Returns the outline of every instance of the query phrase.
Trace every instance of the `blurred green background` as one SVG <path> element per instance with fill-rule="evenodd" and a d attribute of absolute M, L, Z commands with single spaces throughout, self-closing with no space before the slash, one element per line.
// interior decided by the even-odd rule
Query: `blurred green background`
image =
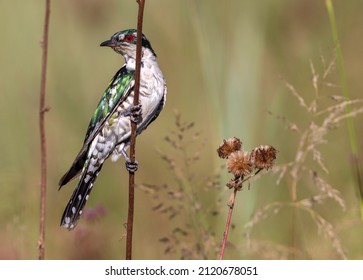
<path fill-rule="evenodd" d="M 166 107 L 156 122 L 138 138 L 137 155 L 140 167 L 136 177 L 137 183 L 163 184 L 173 180 L 173 175 L 155 150 L 165 150 L 164 138 L 175 129 L 174 110 L 178 110 L 183 120 L 196 123 L 194 129 L 200 132 L 200 160 L 192 170 L 202 178 L 210 175 L 224 162 L 216 155 L 216 149 L 223 139 L 235 136 L 241 138 L 247 151 L 261 144 L 271 144 L 279 150 L 277 164 L 291 161 L 295 156 L 299 135 L 285 128 L 284 124 L 268 113 L 270 111 L 302 126 L 309 122 L 304 111 L 283 84 L 288 80 L 308 102 L 314 98 L 310 60 L 319 68 L 323 56 L 329 63 L 334 57 L 334 47 L 325 1 L 307 0 L 227 0 L 147 0 L 146 5 L 143 30 L 158 55 L 158 61 L 167 81 L 168 93 Z M 105 164 L 87 206 L 91 209 L 103 206 L 105 214 L 94 220 L 81 219 L 77 229 L 71 232 L 59 227 L 60 217 L 76 184 L 75 180 L 58 192 L 57 183 L 80 149 L 89 120 L 103 91 L 114 74 L 123 65 L 123 58 L 109 49 L 100 48 L 99 44 L 117 31 L 136 27 L 137 1 L 115 0 L 52 0 L 50 25 L 46 104 L 51 109 L 46 115 L 48 170 L 46 233 L 46 259 L 74 259 L 78 258 L 113 259 L 124 258 L 124 224 L 127 219 L 127 190 L 128 178 L 122 161 Z M 1 0 L 0 5 L 0 117 L 1 121 L 0 154 L 0 259 L 37 259 L 37 243 L 39 228 L 39 198 L 40 164 L 38 113 L 41 55 L 40 41 L 42 37 L 44 16 L 44 1 Z M 277 248 L 289 248 L 292 239 L 288 212 L 268 218 L 252 230 L 252 237 L 269 244 L 263 251 L 249 252 L 244 243 L 243 226 L 254 211 L 275 200 L 289 200 L 288 181 L 275 185 L 276 175 L 266 173 L 261 180 L 251 182 L 252 190 L 239 192 L 236 203 L 230 240 L 234 244 L 227 248 L 226 258 L 258 258 L 275 258 Z M 346 127 L 344 123 L 327 137 L 321 152 L 329 172 L 323 179 L 339 189 L 348 206 L 344 213 L 332 202 L 325 202 L 319 209 L 319 213 L 333 225 L 349 259 L 363 258 L 362 230 L 354 176 L 350 160 L 350 150 Z M 362 90 L 363 0 L 334 1 L 339 35 L 344 58 L 351 98 L 360 98 Z M 153 209 L 157 202 L 143 192 L 137 189 L 134 234 L 134 259 L 180 259 L 178 252 L 165 254 L 165 246 L 158 240 L 171 231 L 169 219 Z M 297 258 L 332 259 L 339 258 L 330 241 L 320 234 L 314 224 L 303 216 L 298 221 L 295 244 L 302 253 Z M 210 195 L 202 199 L 201 208 L 218 207 L 219 215 L 205 218 L 218 244 L 223 234 L 229 190 L 223 186 L 230 177 L 224 169 L 218 195 Z M 355 118 L 359 145 L 362 134 L 362 116 Z M 188 219 L 187 213 L 182 213 L 171 222 L 176 226 Z M 340 94 L 339 85 L 324 93 L 328 104 L 332 105 L 326 96 Z M 335 68 L 328 82 L 340 85 Z M 221 204 L 215 204 L 219 194 L 223 196 Z"/>

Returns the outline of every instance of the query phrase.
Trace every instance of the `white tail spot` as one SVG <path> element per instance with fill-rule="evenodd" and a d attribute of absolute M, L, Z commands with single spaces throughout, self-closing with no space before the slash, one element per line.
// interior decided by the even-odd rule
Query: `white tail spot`
<path fill-rule="evenodd" d="M 85 183 L 88 183 L 89 179 L 90 181 L 91 176 L 87 174 L 84 180 Z"/>

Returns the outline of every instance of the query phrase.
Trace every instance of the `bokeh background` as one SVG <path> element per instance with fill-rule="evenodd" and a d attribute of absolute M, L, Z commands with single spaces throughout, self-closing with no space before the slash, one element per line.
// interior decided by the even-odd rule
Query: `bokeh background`
<path fill-rule="evenodd" d="M 224 162 L 218 158 L 216 150 L 223 139 L 233 136 L 239 137 L 248 151 L 261 144 L 271 144 L 279 150 L 277 165 L 294 160 L 300 135 L 286 128 L 285 119 L 302 127 L 309 125 L 310 118 L 285 86 L 289 82 L 308 103 L 315 97 L 312 79 L 311 62 L 322 77 L 322 56 L 328 64 L 334 59 L 335 51 L 325 1 L 305 0 L 220 1 L 216 0 L 147 0 L 145 9 L 144 32 L 158 55 L 158 60 L 167 81 L 168 93 L 166 108 L 155 123 L 137 139 L 137 156 L 140 166 L 136 179 L 138 184 L 167 185 L 171 189 L 176 176 L 157 150 L 183 161 L 183 156 L 175 152 L 164 139 L 174 136 L 176 110 L 184 122 L 193 122 L 198 137 L 185 146 L 185 151 L 199 151 L 199 160 L 191 163 L 189 170 L 200 181 L 213 175 Z M 76 230 L 69 232 L 59 226 L 60 218 L 75 185 L 75 180 L 58 192 L 57 183 L 80 149 L 89 120 L 103 91 L 114 74 L 123 65 L 123 58 L 109 49 L 100 48 L 99 44 L 117 31 L 136 27 L 137 1 L 121 0 L 52 0 L 50 27 L 46 104 L 50 109 L 46 116 L 47 151 L 48 161 L 46 235 L 46 259 L 123 259 L 125 246 L 124 225 L 127 219 L 127 190 L 128 178 L 122 161 L 115 163 L 107 162 L 99 176 L 87 206 L 89 215 L 82 218 Z M 37 259 L 37 242 L 39 230 L 39 203 L 40 161 L 38 117 L 41 55 L 40 41 L 42 37 L 44 16 L 44 0 L 1 0 L 0 5 L 0 126 L 0 259 Z M 340 259 L 332 243 L 305 213 L 299 214 L 292 230 L 291 209 L 286 209 L 259 222 L 249 234 L 260 246 L 248 247 L 244 225 L 255 211 L 274 201 L 290 201 L 288 178 L 276 186 L 277 174 L 265 173 L 261 179 L 251 181 L 251 188 L 238 193 L 226 258 L 242 259 L 287 258 L 320 259 Z M 199 183 L 191 187 L 198 197 L 198 206 L 185 204 L 178 215 L 172 219 L 158 210 L 160 203 L 170 202 L 168 196 L 157 196 L 137 188 L 134 234 L 134 259 L 160 259 L 199 258 L 203 255 L 189 255 L 178 250 L 178 244 L 188 251 L 199 250 L 195 244 L 206 242 L 185 227 L 194 209 L 204 213 L 203 220 L 213 239 L 207 258 L 216 258 L 219 244 L 224 228 L 230 191 L 224 185 L 230 177 L 226 170 L 220 170 L 220 186 L 209 193 Z M 359 209 L 356 180 L 350 159 L 349 139 L 346 126 L 344 121 L 329 134 L 320 150 L 329 173 L 324 173 L 318 166 L 314 167 L 324 179 L 339 190 L 347 205 L 345 212 L 333 201 L 325 201 L 316 209 L 332 226 L 349 259 L 363 258 L 362 225 Z M 362 98 L 363 4 L 362 0 L 334 1 L 337 23 L 351 98 Z M 318 104 L 323 108 L 335 104 L 327 96 L 341 94 L 337 70 L 334 66 L 326 81 L 335 86 L 325 87 Z M 300 199 L 312 197 L 316 191 L 309 180 L 302 180 L 298 187 Z M 168 237 L 176 229 L 186 229 L 168 250 Z M 362 116 L 354 117 L 359 146 L 362 133 Z M 297 253 L 290 254 L 292 245 Z"/>

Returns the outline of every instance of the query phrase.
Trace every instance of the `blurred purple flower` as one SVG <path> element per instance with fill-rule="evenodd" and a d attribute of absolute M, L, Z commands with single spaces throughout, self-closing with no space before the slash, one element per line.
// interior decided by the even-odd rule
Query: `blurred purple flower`
<path fill-rule="evenodd" d="M 103 205 L 99 204 L 92 208 L 93 207 L 89 207 L 85 209 L 83 214 L 86 220 L 89 221 L 94 221 L 105 216 L 107 212 L 105 207 Z"/>

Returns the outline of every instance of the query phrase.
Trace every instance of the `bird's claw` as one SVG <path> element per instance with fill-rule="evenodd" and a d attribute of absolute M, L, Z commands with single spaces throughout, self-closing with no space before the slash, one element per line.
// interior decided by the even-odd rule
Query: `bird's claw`
<path fill-rule="evenodd" d="M 128 108 L 124 114 L 124 116 L 129 116 L 132 122 L 137 123 L 138 123 L 139 119 L 140 115 L 141 117 L 142 106 L 141 104 L 135 105 L 137 106 L 132 105 Z"/>
<path fill-rule="evenodd" d="M 138 162 L 136 160 L 133 162 L 129 160 L 127 162 L 126 160 L 125 166 L 126 164 L 126 169 L 129 171 L 127 172 L 134 173 L 137 171 L 138 167 Z"/>

